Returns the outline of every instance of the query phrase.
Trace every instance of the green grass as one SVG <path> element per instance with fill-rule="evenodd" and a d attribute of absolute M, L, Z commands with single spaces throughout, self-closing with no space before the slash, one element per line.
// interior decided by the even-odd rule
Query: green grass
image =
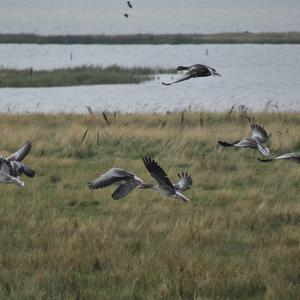
<path fill-rule="evenodd" d="M 38 71 L 31 69 L 20 70 L 12 69 L 0 69 L 0 87 L 42 87 L 65 86 L 83 85 L 106 84 L 119 84 L 140 83 L 154 79 L 154 74 L 170 73 L 174 73 L 176 70 L 166 69 L 157 69 L 137 67 L 131 68 L 125 68 L 115 65 L 113 65 L 105 68 L 89 66 L 84 66 L 72 68 L 49 70 L 42 70 Z"/>
<path fill-rule="evenodd" d="M 48 36 L 31 34 L 0 34 L 0 43 L 25 43 L 48 44 L 216 44 L 253 43 L 262 44 L 266 43 L 273 44 L 280 44 L 284 43 L 293 44 L 300 44 L 300 32 L 262 32 L 254 33 L 246 31 L 247 32 L 229 32 L 210 34 L 142 34 L 120 35 L 52 35 Z"/>
<path fill-rule="evenodd" d="M 249 133 L 249 124 L 245 114 L 234 113 L 186 113 L 182 124 L 180 114 L 145 114 L 107 115 L 109 124 L 100 115 L 47 115 L 39 114 L 17 115 L 0 115 L 0 153 L 5 156 L 15 150 L 28 138 L 33 142 L 33 149 L 24 161 L 38 172 L 34 179 L 24 178 L 26 185 L 23 189 L 16 186 L 1 184 L 0 231 L 0 299 L 209 299 L 298 299 L 300 292 L 300 242 L 299 165 L 289 162 L 260 163 L 256 158 L 258 154 L 252 150 L 221 149 L 216 142 L 220 138 L 234 140 Z M 93 191 L 88 190 L 86 183 L 112 167 L 119 167 L 135 172 L 147 182 L 155 182 L 144 168 L 141 158 L 148 154 L 156 159 L 174 182 L 180 170 L 191 172 L 194 182 L 192 188 L 184 193 L 192 200 L 188 205 L 153 192 L 136 190 L 120 201 L 110 200 L 114 187 Z M 300 150 L 300 113 L 261 113 L 252 115 L 255 121 L 263 124 L 272 135 L 269 144 L 274 153 Z"/>

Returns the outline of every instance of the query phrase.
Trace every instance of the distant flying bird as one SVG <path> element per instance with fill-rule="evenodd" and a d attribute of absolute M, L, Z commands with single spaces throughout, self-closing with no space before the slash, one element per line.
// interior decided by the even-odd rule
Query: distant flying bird
<path fill-rule="evenodd" d="M 104 188 L 113 184 L 117 184 L 118 188 L 113 192 L 112 197 L 114 200 L 118 200 L 124 197 L 141 184 L 143 183 L 143 180 L 137 176 L 133 173 L 122 169 L 116 168 L 112 168 L 104 174 L 99 177 L 93 181 L 88 183 L 88 187 L 93 190 L 101 188 Z"/>
<path fill-rule="evenodd" d="M 200 64 L 194 64 L 196 65 L 188 66 L 179 66 L 177 67 L 177 71 L 187 70 L 186 71 L 183 76 L 176 80 L 170 83 L 166 83 L 162 82 L 163 85 L 170 85 L 193 78 L 199 77 L 216 76 L 221 76 L 215 69 L 206 65 Z"/>
<path fill-rule="evenodd" d="M 263 146 L 262 144 L 268 141 L 268 135 L 267 133 L 263 127 L 257 124 L 251 124 L 251 137 L 246 138 L 234 142 L 218 141 L 219 144 L 225 147 L 242 147 L 254 149 L 258 150 L 262 155 L 267 156 L 268 156 L 270 152 L 268 148 Z"/>
<path fill-rule="evenodd" d="M 124 17 L 128 18 L 130 16 L 126 13 L 122 14 L 124 15 Z"/>
<path fill-rule="evenodd" d="M 129 2 L 131 1 L 127 1 L 127 4 L 129 8 L 132 8 L 133 7 L 131 3 Z"/>
<path fill-rule="evenodd" d="M 294 161 L 298 163 L 300 163 L 300 153 L 293 152 L 295 153 L 289 153 L 274 157 L 273 157 L 266 159 L 262 159 L 258 158 L 259 161 L 264 162 L 269 162 L 275 160 L 289 160 Z"/>
<path fill-rule="evenodd" d="M 20 186 L 24 186 L 25 184 L 19 177 L 23 174 L 29 177 L 33 178 L 36 173 L 22 162 L 31 149 L 31 144 L 28 140 L 25 144 L 14 153 L 9 156 L 10 157 L 5 158 L 1 156 L 0 159 L 0 182 L 5 183 L 11 183 L 16 184 Z"/>
<path fill-rule="evenodd" d="M 144 157 L 143 161 L 147 169 L 150 174 L 158 183 L 158 185 L 150 184 L 142 184 L 139 188 L 150 188 L 155 190 L 160 193 L 169 197 L 177 198 L 185 202 L 191 201 L 185 196 L 181 192 L 189 189 L 192 184 L 192 179 L 189 174 L 185 173 L 178 174 L 180 179 L 177 184 L 172 184 L 164 170 L 159 166 L 157 162 L 149 157 Z"/>

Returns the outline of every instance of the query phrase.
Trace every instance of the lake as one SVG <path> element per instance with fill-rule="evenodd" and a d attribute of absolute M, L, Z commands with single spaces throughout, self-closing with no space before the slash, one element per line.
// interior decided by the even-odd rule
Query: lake
<path fill-rule="evenodd" d="M 242 31 L 300 31 L 300 0 L 294 0 L 197 0 L 131 0 L 133 8 L 128 7 L 125 0 L 44 0 L 1 0 L 0 21 L 0 33 L 17 33 L 21 32 L 43 34 L 119 34 L 142 33 L 204 33 Z M 128 18 L 123 17 L 124 13 L 130 14 Z"/>
<path fill-rule="evenodd" d="M 0 65 L 13 68 L 22 68 L 47 69 L 85 65 L 99 65 L 106 66 L 114 64 L 125 66 L 176 67 L 180 65 L 190 65 L 196 63 L 202 63 L 215 67 L 222 77 L 197 78 L 170 86 L 161 85 L 162 80 L 169 81 L 181 75 L 174 74 L 161 76 L 152 81 L 142 84 L 106 85 L 48 88 L 0 88 L 0 111 L 29 112 L 41 111 L 46 112 L 86 112 L 86 106 L 91 106 L 94 110 L 101 111 L 106 110 L 128 112 L 155 112 L 176 111 L 190 108 L 197 110 L 221 111 L 230 109 L 234 105 L 245 105 L 255 111 L 263 110 L 269 101 L 268 109 L 287 111 L 300 110 L 300 45 L 111 45 L 18 45 L 0 45 Z M 72 51 L 72 60 L 69 59 Z"/>

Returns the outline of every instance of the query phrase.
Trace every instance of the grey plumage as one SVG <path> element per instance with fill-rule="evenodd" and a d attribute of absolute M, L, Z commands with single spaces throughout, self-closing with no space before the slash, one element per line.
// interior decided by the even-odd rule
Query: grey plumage
<path fill-rule="evenodd" d="M 191 201 L 180 192 L 189 188 L 192 184 L 192 179 L 190 175 L 186 174 L 179 176 L 181 178 L 177 184 L 172 184 L 165 172 L 157 162 L 149 157 L 143 157 L 143 161 L 146 168 L 150 174 L 158 183 L 158 185 L 153 185 L 149 184 L 141 185 L 140 188 L 151 188 L 164 195 L 171 197 L 177 198 L 185 202 Z"/>
<path fill-rule="evenodd" d="M 136 188 L 143 189 L 153 189 L 163 194 L 181 199 L 181 200 L 186 202 L 190 200 L 179 192 L 189 189 L 192 184 L 192 177 L 187 173 L 183 173 L 178 174 L 179 180 L 176 184 L 172 184 L 169 179 L 167 175 L 161 167 L 153 160 L 151 158 L 145 157 L 143 160 L 145 165 L 147 169 L 150 173 L 152 177 L 154 177 L 159 184 L 157 185 L 145 183 L 142 179 L 135 174 L 131 172 L 121 169 L 117 168 L 113 168 L 109 170 L 105 173 L 93 181 L 88 183 L 88 187 L 93 190 L 97 189 L 104 188 L 113 184 L 117 184 L 118 188 L 114 191 L 112 195 L 112 199 L 117 200 L 121 199 L 127 195 Z"/>
<path fill-rule="evenodd" d="M 178 173 L 179 181 L 175 184 L 173 184 L 173 187 L 178 191 L 182 192 L 188 190 L 192 185 L 193 181 L 191 175 L 188 174 L 188 173 L 180 172 L 182 173 Z"/>
<path fill-rule="evenodd" d="M 140 185 L 144 181 L 133 173 L 122 169 L 116 168 L 112 168 L 104 174 L 99 177 L 93 181 L 88 183 L 88 187 L 92 190 L 102 188 L 109 186 L 113 184 L 117 184 L 119 185 L 112 195 L 113 200 L 118 200 L 124 197 L 128 194 L 135 188 Z"/>
<path fill-rule="evenodd" d="M 20 180 L 20 176 L 24 174 L 29 177 L 34 177 L 35 171 L 25 165 L 22 161 L 30 151 L 32 146 L 28 140 L 24 145 L 17 150 L 17 151 L 6 158 L 0 156 L 0 182 L 5 183 L 12 183 L 16 184 L 20 186 L 25 186 L 24 182 Z"/>
<path fill-rule="evenodd" d="M 198 77 L 217 76 L 221 76 L 221 74 L 219 73 L 213 68 L 206 65 L 200 64 L 194 64 L 196 65 L 188 66 L 179 66 L 177 67 L 177 71 L 179 71 L 186 70 L 186 71 L 183 75 L 183 76 L 172 82 L 168 83 L 162 82 L 163 85 L 171 85 L 175 83 L 181 82 L 189 79 Z"/>
<path fill-rule="evenodd" d="M 298 163 L 300 163 L 300 153 L 294 152 L 292 153 L 288 153 L 274 157 L 268 158 L 269 159 L 264 159 L 258 158 L 259 161 L 264 162 L 269 162 L 275 160 L 289 160 L 294 161 Z"/>
<path fill-rule="evenodd" d="M 6 160 L 10 162 L 12 161 L 16 161 L 21 162 L 26 156 L 30 151 L 32 147 L 32 146 L 31 142 L 27 141 L 26 141 L 24 145 L 22 146 L 15 152 L 6 158 Z"/>
<path fill-rule="evenodd" d="M 268 135 L 266 131 L 261 125 L 255 124 L 251 124 L 251 137 L 244 138 L 244 139 L 233 142 L 222 141 L 218 141 L 218 143 L 224 147 L 241 147 L 255 149 L 259 151 L 262 155 L 267 156 L 268 156 L 270 152 L 268 148 L 263 146 L 262 144 L 267 142 L 268 138 Z"/>

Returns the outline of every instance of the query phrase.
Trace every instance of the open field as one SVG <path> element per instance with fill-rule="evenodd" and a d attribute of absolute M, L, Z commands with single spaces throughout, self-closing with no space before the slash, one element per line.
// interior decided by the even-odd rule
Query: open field
<path fill-rule="evenodd" d="M 294 31 L 296 32 L 260 32 L 256 33 L 248 32 L 241 32 L 206 34 L 139 34 L 117 35 L 48 35 L 50 36 L 31 34 L 0 34 L 0 43 L 26 43 L 49 44 L 220 44 L 234 44 L 238 43 L 271 44 L 300 44 L 300 32 Z"/>
<path fill-rule="evenodd" d="M 121 115 L 106 114 L 107 122 L 101 114 L 85 115 L 0 115 L 0 154 L 8 155 L 29 138 L 34 148 L 24 161 L 38 172 L 34 179 L 25 178 L 26 188 L 0 184 L 1 205 L 0 210 L 0 299 L 245 299 L 300 299 L 300 205 L 299 200 L 300 166 L 291 162 L 260 163 L 256 159 L 257 153 L 253 151 L 220 148 L 216 142 L 219 138 L 234 140 L 249 133 L 248 116 L 244 113 L 187 113 L 183 114 Z M 144 168 L 141 157 L 148 154 L 157 160 L 174 181 L 181 170 L 191 172 L 194 182 L 192 189 L 184 193 L 192 200 L 188 205 L 162 196 L 152 191 L 134 191 L 123 200 L 113 201 L 110 197 L 114 187 L 91 192 L 85 184 L 113 166 L 131 170 L 148 182 L 154 181 Z M 300 150 L 300 114 L 262 113 L 251 116 L 273 134 L 268 146 L 276 153 Z"/>
<path fill-rule="evenodd" d="M 175 73 L 175 70 L 167 69 L 155 69 L 139 67 L 131 68 L 125 68 L 115 65 L 104 68 L 91 66 L 84 66 L 72 68 L 49 70 L 40 70 L 36 71 L 32 69 L 19 70 L 13 69 L 6 69 L 0 68 L 0 87 L 42 87 L 65 86 L 83 85 L 104 84 L 118 84 L 139 83 L 154 79 L 154 74 Z"/>

